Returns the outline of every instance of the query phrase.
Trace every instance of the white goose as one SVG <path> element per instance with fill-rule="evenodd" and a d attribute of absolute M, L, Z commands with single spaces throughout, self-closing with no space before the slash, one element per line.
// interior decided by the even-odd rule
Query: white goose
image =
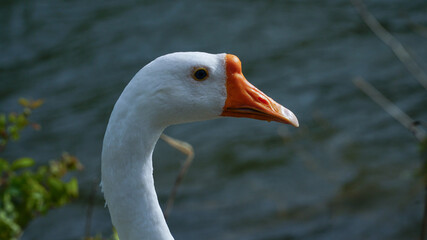
<path fill-rule="evenodd" d="M 293 113 L 273 100 L 249 83 L 242 74 L 240 61 L 236 56 L 229 54 L 211 54 L 199 52 L 182 52 L 161 56 L 142 68 L 133 78 L 124 90 L 113 109 L 104 138 L 102 154 L 102 186 L 113 224 L 116 229 L 121 240 L 169 240 L 173 239 L 159 205 L 154 185 L 152 161 L 152 154 L 156 143 L 163 130 L 169 125 L 211 119 L 221 116 L 244 117 L 284 123 L 298 127 L 298 121 Z"/>

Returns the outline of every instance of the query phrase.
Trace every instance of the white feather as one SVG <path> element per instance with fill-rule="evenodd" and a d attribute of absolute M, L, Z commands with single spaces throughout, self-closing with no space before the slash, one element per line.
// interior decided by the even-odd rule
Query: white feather
<path fill-rule="evenodd" d="M 225 53 L 216 55 L 198 52 L 186 52 L 169 54 L 156 59 L 140 70 L 129 83 L 116 103 L 112 112 L 104 138 L 102 154 L 102 186 L 113 224 L 116 228 L 120 239 L 125 240 L 147 239 L 152 240 L 168 240 L 173 239 L 165 220 L 158 202 L 153 180 L 152 155 L 156 143 L 162 131 L 169 125 L 187 122 L 217 118 L 221 113 L 226 97 Z M 209 78 L 203 81 L 197 81 L 192 78 L 193 70 L 198 67 L 203 67 L 209 70 Z"/>

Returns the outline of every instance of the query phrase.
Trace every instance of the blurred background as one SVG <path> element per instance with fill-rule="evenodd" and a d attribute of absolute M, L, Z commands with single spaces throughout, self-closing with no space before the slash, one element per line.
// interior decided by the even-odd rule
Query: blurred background
<path fill-rule="evenodd" d="M 74 240 L 84 238 L 91 192 L 96 191 L 91 222 L 91 234 L 111 235 L 112 227 L 107 208 L 98 187 L 100 176 L 100 156 L 103 136 L 113 105 L 128 82 L 139 69 L 158 56 L 175 51 L 203 51 L 213 53 L 232 53 L 240 57 L 246 78 L 265 93 L 293 111 L 299 119 L 300 128 L 248 119 L 223 119 L 173 126 L 165 130 L 168 135 L 189 142 L 195 148 L 195 159 L 179 190 L 168 223 L 175 239 L 251 239 L 255 240 L 304 239 L 415 239 L 419 236 L 424 200 L 423 184 L 418 173 L 421 167 L 418 143 L 414 136 L 386 113 L 351 82 L 356 77 L 364 77 L 412 117 L 418 120 L 426 120 L 427 93 L 384 43 L 378 39 L 361 19 L 351 2 L 346 0 L 232 1 L 30 1 L 20 0 L 0 2 L 0 112 L 18 110 L 17 98 L 45 99 L 45 105 L 33 113 L 32 120 L 42 125 L 41 131 L 26 131 L 19 144 L 11 144 L 3 154 L 11 158 L 18 155 L 31 156 L 41 165 L 66 151 L 78 157 L 86 168 L 76 174 L 80 185 L 80 197 L 75 201 L 34 220 L 25 231 L 22 239 Z M 367 7 L 388 30 L 411 51 L 423 69 L 427 69 L 427 2 L 423 0 L 366 0 Z M 160 203 L 164 206 L 184 156 L 160 140 L 153 155 L 155 180 Z"/>

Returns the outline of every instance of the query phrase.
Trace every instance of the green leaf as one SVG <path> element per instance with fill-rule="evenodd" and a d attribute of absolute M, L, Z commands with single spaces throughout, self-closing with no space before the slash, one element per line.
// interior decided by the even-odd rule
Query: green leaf
<path fill-rule="evenodd" d="M 0 211 L 0 239 L 7 239 L 16 240 L 21 232 L 21 227 L 17 224 L 16 223 L 13 218 L 3 211 Z"/>
<path fill-rule="evenodd" d="M 0 239 L 17 240 L 22 234 L 22 232 L 31 220 L 36 217 L 47 212 L 51 209 L 67 203 L 77 196 L 79 191 L 77 179 L 73 178 L 67 182 L 61 179 L 69 171 L 83 169 L 77 158 L 67 154 L 63 154 L 61 158 L 52 162 L 48 165 L 43 165 L 35 169 L 29 168 L 35 165 L 35 161 L 31 158 L 27 157 L 19 158 L 12 162 L 0 157 Z M 20 99 L 19 102 L 23 107 L 23 111 L 18 113 L 0 113 L 0 152 L 3 151 L 9 140 L 17 140 L 20 136 L 21 131 L 30 125 L 35 129 L 39 129 L 40 126 L 29 121 L 29 117 L 34 109 L 39 107 L 43 104 L 43 100 L 34 100 Z"/>
<path fill-rule="evenodd" d="M 9 126 L 8 130 L 12 139 L 14 140 L 18 140 L 20 136 L 19 134 L 19 130 L 17 126 L 15 125 L 11 125 L 13 126 Z"/>
<path fill-rule="evenodd" d="M 12 163 L 11 168 L 13 170 L 15 170 L 23 168 L 27 168 L 32 166 L 36 163 L 35 162 L 32 158 L 24 157 L 25 158 L 20 158 L 16 160 Z"/>
<path fill-rule="evenodd" d="M 69 196 L 73 197 L 77 197 L 78 195 L 78 182 L 76 178 L 72 178 L 67 184 L 66 182 L 66 190 Z"/>
<path fill-rule="evenodd" d="M 119 240 L 118 234 L 116 229 L 115 228 L 114 226 L 113 228 L 113 239 L 115 240 Z"/>
<path fill-rule="evenodd" d="M 31 109 L 35 109 L 41 106 L 44 102 L 44 100 L 40 99 L 35 100 L 31 101 L 29 106 Z"/>
<path fill-rule="evenodd" d="M 16 124 L 19 129 L 21 129 L 28 125 L 29 122 L 27 117 L 23 114 L 21 114 L 17 116 L 16 120 Z"/>
<path fill-rule="evenodd" d="M 24 98 L 19 98 L 18 103 L 24 107 L 29 107 L 30 103 L 28 99 Z"/>
<path fill-rule="evenodd" d="M 5 114 L 0 114 L 0 130 L 5 130 L 6 122 L 7 124 L 7 119 Z"/>
<path fill-rule="evenodd" d="M 49 177 L 47 180 L 50 190 L 53 194 L 57 194 L 61 192 L 63 188 L 63 184 L 61 180 L 57 178 L 53 177 Z"/>
<path fill-rule="evenodd" d="M 0 158 L 0 174 L 5 171 L 9 171 L 9 163 L 5 160 L 7 159 Z"/>
<path fill-rule="evenodd" d="M 9 113 L 8 120 L 10 123 L 14 123 L 16 120 L 16 113 Z"/>

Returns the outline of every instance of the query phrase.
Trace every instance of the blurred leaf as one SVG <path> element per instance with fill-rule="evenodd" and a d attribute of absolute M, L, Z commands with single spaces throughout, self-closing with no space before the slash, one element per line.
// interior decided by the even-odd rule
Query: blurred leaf
<path fill-rule="evenodd" d="M 116 229 L 113 227 L 113 239 L 115 240 L 119 240 L 118 234 Z"/>
<path fill-rule="evenodd" d="M 66 185 L 66 189 L 69 196 L 76 197 L 78 196 L 78 182 L 76 178 L 72 178 Z"/>
<path fill-rule="evenodd" d="M 15 123 L 17 114 L 12 112 L 13 113 L 9 113 L 8 117 L 8 121 L 12 123 Z"/>
<path fill-rule="evenodd" d="M 33 109 L 35 109 L 39 107 L 43 104 L 44 101 L 41 99 L 33 100 L 29 100 L 25 98 L 20 98 L 18 101 L 19 104 L 26 108 Z"/>
<path fill-rule="evenodd" d="M 28 107 L 30 103 L 28 99 L 24 98 L 19 98 L 18 103 L 24 107 Z"/>
<path fill-rule="evenodd" d="M 19 130 L 17 126 L 15 125 L 13 125 L 8 128 L 8 129 L 10 136 L 13 140 L 18 140 L 20 136 L 19 134 Z"/>
<path fill-rule="evenodd" d="M 25 158 L 20 158 L 16 160 L 12 163 L 11 169 L 13 170 L 17 170 L 23 168 L 27 168 L 32 166 L 36 163 L 35 162 L 32 158 L 24 157 Z"/>
<path fill-rule="evenodd" d="M 5 114 L 0 114 L 0 130 L 5 130 L 6 122 L 7 124 L 7 119 Z"/>
<path fill-rule="evenodd" d="M 0 210 L 0 239 L 9 239 L 13 240 L 18 239 L 19 236 L 21 232 L 21 229 L 19 225 L 15 223 L 11 217 L 4 211 Z"/>
<path fill-rule="evenodd" d="M 27 125 L 28 125 L 29 122 L 27 118 L 24 114 L 21 114 L 16 117 L 16 125 L 18 129 L 22 129 L 23 128 Z"/>
<path fill-rule="evenodd" d="M 44 102 L 42 99 L 39 99 L 31 101 L 29 106 L 31 109 L 35 109 L 41 106 Z"/>
<path fill-rule="evenodd" d="M 7 159 L 0 158 L 0 174 L 4 171 L 8 171 L 9 169 L 9 163 L 5 160 Z"/>

